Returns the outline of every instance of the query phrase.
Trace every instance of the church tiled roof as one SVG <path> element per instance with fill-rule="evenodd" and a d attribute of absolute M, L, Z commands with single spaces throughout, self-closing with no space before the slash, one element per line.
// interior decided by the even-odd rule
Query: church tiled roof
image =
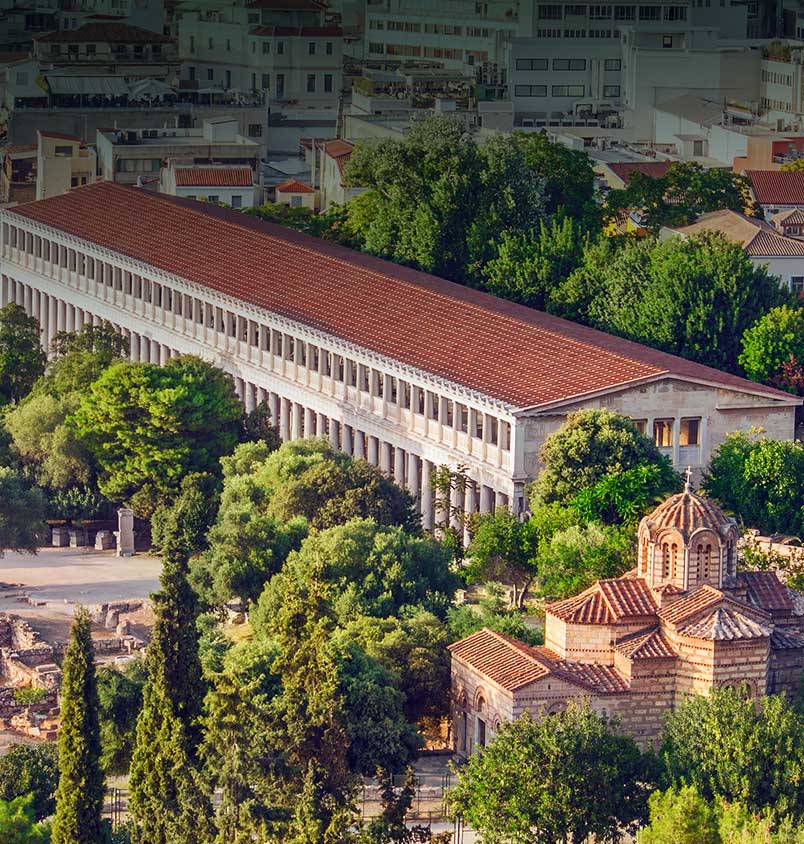
<path fill-rule="evenodd" d="M 792 612 L 794 606 L 787 589 L 781 582 L 774 571 L 747 571 L 738 574 L 738 580 L 746 586 L 748 599 L 751 605 L 766 611 L 779 611 Z"/>
<path fill-rule="evenodd" d="M 775 650 L 800 649 L 804 650 L 804 635 L 794 629 L 777 626 L 773 629 L 771 636 L 771 647 Z"/>
<path fill-rule="evenodd" d="M 615 645 L 614 649 L 633 660 L 640 659 L 675 658 L 677 654 L 670 643 L 662 634 L 656 626 L 648 630 L 631 635 L 622 639 Z"/>
<path fill-rule="evenodd" d="M 687 618 L 705 610 L 724 600 L 726 596 L 719 590 L 707 585 L 703 585 L 688 595 L 659 610 L 658 615 L 664 620 L 672 624 L 677 624 Z"/>
<path fill-rule="evenodd" d="M 715 608 L 701 619 L 695 622 L 680 628 L 678 633 L 693 638 L 720 641 L 769 637 L 771 633 L 771 627 L 758 623 L 735 609 L 724 606 Z"/>
<path fill-rule="evenodd" d="M 670 528 L 678 530 L 684 537 L 686 542 L 697 529 L 708 528 L 720 534 L 723 528 L 732 522 L 712 500 L 696 494 L 687 487 L 684 491 L 673 496 L 665 501 L 646 517 L 646 521 L 654 531 Z"/>
<path fill-rule="evenodd" d="M 644 579 L 624 577 L 615 579 L 598 581 L 586 590 L 577 596 L 547 605 L 547 611 L 554 616 L 570 623 L 581 624 L 612 624 L 624 618 L 639 618 L 655 615 L 657 608 L 653 596 Z"/>

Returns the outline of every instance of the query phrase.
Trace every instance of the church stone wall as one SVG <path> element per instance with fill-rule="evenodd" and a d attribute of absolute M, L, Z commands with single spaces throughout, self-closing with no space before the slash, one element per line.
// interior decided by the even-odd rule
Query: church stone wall
<path fill-rule="evenodd" d="M 545 645 L 567 660 L 578 661 L 587 663 L 596 662 L 612 664 L 613 660 L 612 648 L 613 638 L 613 627 L 608 625 L 575 624 L 566 622 L 547 613 L 546 622 Z"/>
<path fill-rule="evenodd" d="M 788 697 L 793 698 L 798 695 L 802 683 L 804 662 L 801 651 L 797 649 L 771 650 L 767 687 L 767 693 L 774 694 L 785 693 Z"/>

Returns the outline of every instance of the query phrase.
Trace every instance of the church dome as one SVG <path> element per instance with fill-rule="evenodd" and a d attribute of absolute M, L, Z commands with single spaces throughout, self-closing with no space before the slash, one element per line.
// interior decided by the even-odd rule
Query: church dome
<path fill-rule="evenodd" d="M 684 490 L 666 500 L 640 521 L 638 532 L 638 572 L 654 590 L 665 590 L 667 585 L 684 592 L 705 583 L 720 589 L 726 579 L 736 574 L 736 545 L 739 533 L 736 522 L 727 516 L 715 502 L 692 491 L 689 469 Z"/>
<path fill-rule="evenodd" d="M 653 533 L 672 528 L 679 532 L 687 543 L 693 534 L 702 529 L 709 529 L 723 538 L 731 531 L 734 521 L 725 515 L 720 507 L 711 500 L 692 492 L 689 484 L 686 483 L 684 491 L 673 496 L 662 503 L 643 520 Z"/>

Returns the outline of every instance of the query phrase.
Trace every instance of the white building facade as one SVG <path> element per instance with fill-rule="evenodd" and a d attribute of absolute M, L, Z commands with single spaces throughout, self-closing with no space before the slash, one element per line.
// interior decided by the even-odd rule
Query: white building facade
<path fill-rule="evenodd" d="M 792 439 L 797 398 L 427 276 L 272 226 L 234 212 L 199 204 L 198 210 L 165 197 L 112 184 L 99 183 L 50 200 L 0 211 L 0 306 L 14 300 L 41 322 L 43 344 L 49 344 L 56 332 L 108 321 L 129 340 L 132 360 L 163 363 L 177 354 L 198 354 L 232 374 L 247 411 L 266 401 L 282 438 L 325 437 L 336 447 L 377 466 L 418 497 L 424 527 L 431 528 L 440 521 L 432 475 L 440 465 L 463 470 L 468 484 L 452 488 L 452 507 L 469 514 L 505 507 L 522 514 L 527 508 L 525 485 L 538 474 L 540 447 L 572 410 L 603 406 L 631 416 L 679 466 L 703 467 L 727 433 L 761 425 L 771 438 Z M 158 244 L 148 249 L 146 232 L 159 230 Z M 259 276 L 238 276 L 248 265 L 262 269 Z M 239 260 L 227 250 L 242 248 Z M 93 240 L 81 235 L 91 227 Z"/>

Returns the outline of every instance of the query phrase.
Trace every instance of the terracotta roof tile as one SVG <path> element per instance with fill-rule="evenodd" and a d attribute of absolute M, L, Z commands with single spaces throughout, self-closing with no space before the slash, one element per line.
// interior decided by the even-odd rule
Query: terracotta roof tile
<path fill-rule="evenodd" d="M 757 202 L 762 205 L 804 205 L 804 172 L 794 171 L 746 170 L 745 174 L 751 183 L 753 192 Z"/>
<path fill-rule="evenodd" d="M 546 608 L 550 614 L 567 622 L 578 624 L 613 624 L 624 618 L 646 617 L 655 615 L 657 607 L 650 590 L 642 578 L 623 578 L 598 581 L 579 595 L 550 604 Z"/>
<path fill-rule="evenodd" d="M 771 647 L 775 650 L 787 650 L 800 649 L 804 650 L 804 635 L 794 629 L 776 626 L 773 630 L 771 636 Z"/>
<path fill-rule="evenodd" d="M 785 225 L 804 225 L 804 211 L 797 208 L 793 208 L 776 215 L 773 219 L 774 223 L 777 223 Z"/>
<path fill-rule="evenodd" d="M 724 606 L 717 607 L 700 619 L 688 625 L 679 628 L 679 633 L 688 637 L 716 641 L 726 641 L 762 638 L 771 636 L 771 627 L 756 622 L 735 609 Z"/>
<path fill-rule="evenodd" d="M 288 179 L 276 186 L 275 190 L 278 192 L 289 193 L 315 193 L 315 189 L 309 185 L 297 179 Z"/>
<path fill-rule="evenodd" d="M 536 655 L 526 644 L 485 628 L 449 646 L 452 655 L 467 663 L 504 689 L 514 691 L 550 674 L 550 663 Z"/>
<path fill-rule="evenodd" d="M 633 660 L 642 659 L 669 658 L 675 658 L 677 654 L 670 643 L 656 626 L 648 630 L 631 635 L 620 640 L 615 646 L 616 650 Z"/>
<path fill-rule="evenodd" d="M 543 406 L 669 376 L 727 387 L 788 402 L 798 401 L 788 394 L 419 272 L 227 209 L 138 190 L 106 181 L 55 197 L 7 209 L 5 213 L 41 223 L 272 312 L 342 338 L 351 343 L 477 391 L 517 408 Z"/>
<path fill-rule="evenodd" d="M 669 605 L 658 610 L 658 616 L 671 624 L 675 624 L 724 600 L 725 596 L 723 592 L 708 585 L 702 585 L 685 597 L 681 598 Z"/>
<path fill-rule="evenodd" d="M 733 524 L 733 520 L 729 519 L 714 501 L 686 489 L 682 492 L 674 495 L 663 502 L 645 518 L 647 522 L 654 530 L 673 528 L 677 530 L 688 540 L 696 530 L 708 528 L 720 533 L 724 527 Z"/>
<path fill-rule="evenodd" d="M 625 162 L 609 163 L 608 166 L 611 171 L 627 184 L 630 180 L 634 173 L 640 173 L 654 179 L 662 178 L 667 172 L 674 162 L 670 161 L 656 161 L 652 162 Z"/>
<path fill-rule="evenodd" d="M 1 148 L 1 151 L 5 154 L 10 154 L 12 155 L 20 153 L 37 153 L 37 144 L 28 144 L 26 145 L 9 145 Z"/>
<path fill-rule="evenodd" d="M 783 611 L 789 613 L 793 611 L 793 603 L 786 587 L 782 583 L 774 571 L 746 571 L 738 574 L 738 578 L 747 588 L 747 596 L 750 603 L 757 608 L 767 611 Z"/>
<path fill-rule="evenodd" d="M 135 43 L 139 44 L 166 43 L 173 43 L 174 39 L 162 34 L 124 23 L 116 22 L 112 23 L 93 23 L 85 24 L 77 29 L 56 31 L 34 37 L 36 41 L 44 43 L 82 43 L 86 42 L 109 43 Z"/>
<path fill-rule="evenodd" d="M 576 683 L 598 694 L 621 693 L 629 690 L 628 681 L 612 666 L 597 664 L 590 664 L 563 660 L 556 665 L 554 673 L 566 680 Z"/>
<path fill-rule="evenodd" d="M 14 52 L 10 51 L 8 52 L 0 52 L 0 66 L 4 66 L 30 59 L 30 53 L 19 51 Z"/>
<path fill-rule="evenodd" d="M 253 187 L 254 177 L 251 169 L 248 165 L 241 167 L 177 167 L 175 170 L 176 186 L 227 187 Z"/>
<path fill-rule="evenodd" d="M 703 214 L 694 224 L 676 229 L 684 237 L 704 232 L 720 232 L 728 239 L 743 246 L 747 254 L 753 257 L 769 257 L 780 256 L 787 257 L 804 255 L 804 241 L 782 234 L 767 222 L 746 216 L 730 210 L 726 209 Z"/>
<path fill-rule="evenodd" d="M 76 135 L 39 129 L 39 134 L 43 137 L 60 140 L 70 141 L 80 143 L 82 143 L 82 139 Z"/>

